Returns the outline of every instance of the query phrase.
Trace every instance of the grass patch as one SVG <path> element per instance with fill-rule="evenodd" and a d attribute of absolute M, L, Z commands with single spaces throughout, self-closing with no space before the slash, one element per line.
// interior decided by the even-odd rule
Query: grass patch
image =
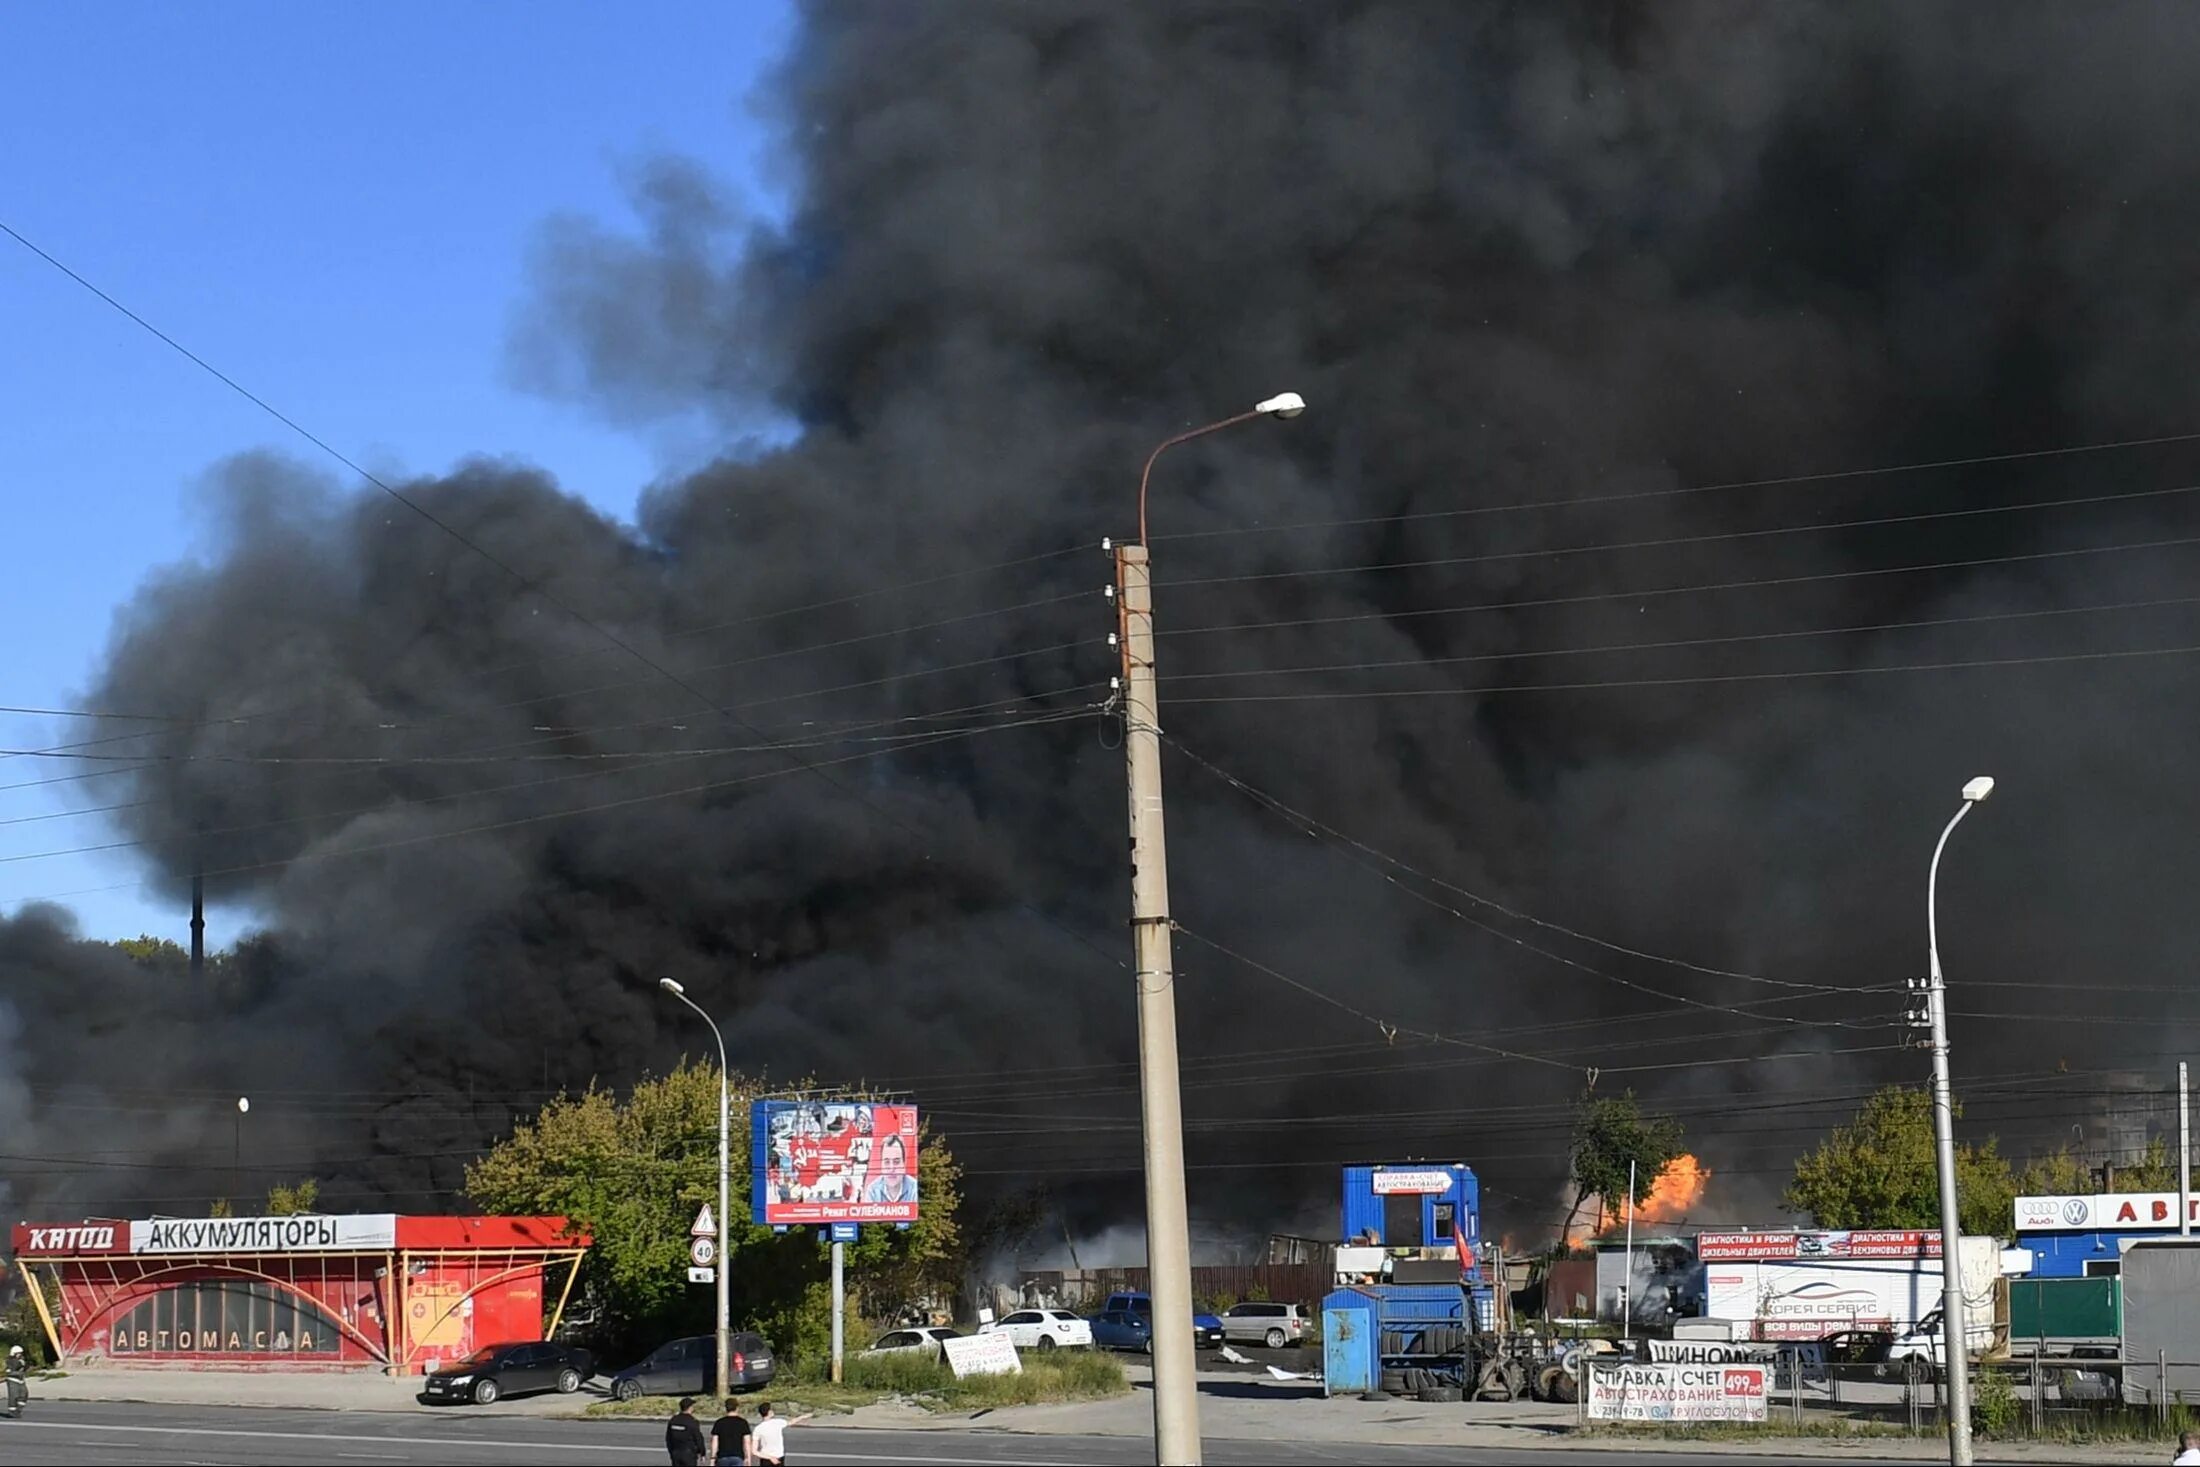
<path fill-rule="evenodd" d="M 1127 1393 L 1131 1387 L 1120 1361 L 1100 1351 L 1063 1351 L 1024 1355 L 1020 1374 L 956 1378 L 943 1362 L 917 1353 L 848 1358 L 842 1385 L 795 1376 L 743 1398 L 745 1404 L 771 1399 L 778 1414 L 841 1414 L 884 1401 L 903 1400 L 931 1411 L 951 1412 L 1102 1399 Z M 590 1417 L 669 1417 L 678 1405 L 673 1398 L 645 1396 L 629 1402 L 605 1401 L 592 1404 L 581 1414 Z M 704 1412 L 699 1404 L 698 1416 L 715 1416 L 715 1410 Z"/>

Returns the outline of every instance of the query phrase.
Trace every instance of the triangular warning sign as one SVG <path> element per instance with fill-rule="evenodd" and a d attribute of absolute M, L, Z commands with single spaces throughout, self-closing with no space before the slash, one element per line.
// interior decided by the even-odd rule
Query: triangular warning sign
<path fill-rule="evenodd" d="M 691 1228 L 691 1236 L 700 1237 L 715 1237 L 717 1229 L 710 1206 L 706 1203 L 700 1210 L 694 1223 Z"/>

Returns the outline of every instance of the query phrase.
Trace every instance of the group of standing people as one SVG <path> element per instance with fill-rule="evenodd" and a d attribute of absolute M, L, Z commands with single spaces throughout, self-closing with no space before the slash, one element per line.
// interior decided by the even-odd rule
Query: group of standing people
<path fill-rule="evenodd" d="M 724 1414 L 706 1430 L 693 1415 L 694 1398 L 683 1398 L 667 1426 L 666 1443 L 672 1467 L 701 1467 L 707 1463 L 720 1467 L 782 1467 L 785 1462 L 785 1434 L 788 1427 L 811 1419 L 806 1415 L 787 1420 L 775 1415 L 772 1402 L 763 1402 L 754 1424 L 740 1414 L 738 1401 L 729 1397 L 724 1401 Z"/>

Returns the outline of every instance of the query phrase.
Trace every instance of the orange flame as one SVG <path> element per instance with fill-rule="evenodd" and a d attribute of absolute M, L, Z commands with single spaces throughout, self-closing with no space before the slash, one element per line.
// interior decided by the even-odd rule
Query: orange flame
<path fill-rule="evenodd" d="M 1618 1219 L 1623 1224 L 1632 1212 L 1635 1222 L 1680 1221 L 1702 1200 L 1712 1174 L 1691 1154 L 1683 1153 L 1672 1159 L 1660 1172 L 1649 1195 L 1638 1208 L 1623 1205 Z"/>

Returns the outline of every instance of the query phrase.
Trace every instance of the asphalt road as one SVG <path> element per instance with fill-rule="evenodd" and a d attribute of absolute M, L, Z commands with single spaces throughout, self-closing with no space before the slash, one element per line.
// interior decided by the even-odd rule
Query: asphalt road
<path fill-rule="evenodd" d="M 0 1463 L 342 1464 L 653 1463 L 664 1461 L 661 1423 L 643 1420 L 577 1421 L 462 1415 L 424 1419 L 420 1415 L 35 1401 L 25 1418 L 0 1420 Z M 1049 1436 L 966 1430 L 886 1431 L 804 1425 L 789 1432 L 789 1456 L 801 1464 L 886 1462 L 948 1467 L 1006 1467 L 1011 1464 L 1127 1464 L 1153 1461 L 1151 1444 L 1134 1438 Z M 1641 1455 L 1612 1450 L 1496 1449 L 1222 1440 L 1208 1439 L 1205 1459 L 1213 1464 L 1482 1463 L 1624 1464 L 1644 1461 Z M 1721 1464 L 1792 1467 L 1793 1458 L 1721 1456 Z"/>

